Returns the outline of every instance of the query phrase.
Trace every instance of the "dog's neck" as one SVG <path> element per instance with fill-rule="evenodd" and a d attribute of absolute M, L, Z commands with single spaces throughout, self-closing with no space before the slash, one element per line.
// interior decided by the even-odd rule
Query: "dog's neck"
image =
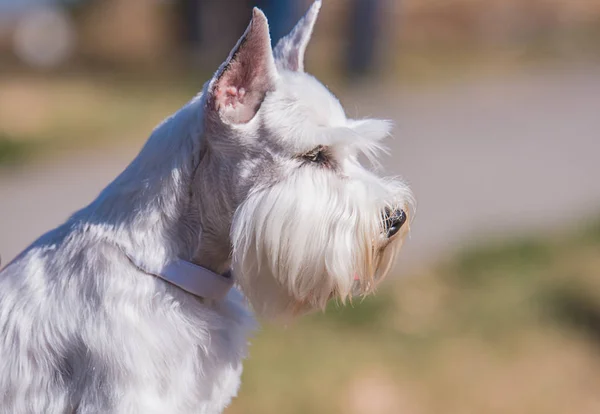
<path fill-rule="evenodd" d="M 205 217 L 211 214 L 211 209 L 218 208 L 212 199 L 206 202 L 207 197 L 214 197 L 214 186 L 211 194 L 211 175 L 203 177 L 208 159 L 202 159 L 207 152 L 203 143 L 202 96 L 198 96 L 156 128 L 139 154 L 133 161 L 98 197 L 92 204 L 74 216 L 76 220 L 90 226 L 131 255 L 149 270 L 159 269 L 171 260 L 178 258 L 192 262 L 218 273 L 228 270 L 230 251 L 228 230 L 218 228 L 218 223 L 206 223 Z M 204 194 L 198 194 L 198 186 L 204 187 Z"/>

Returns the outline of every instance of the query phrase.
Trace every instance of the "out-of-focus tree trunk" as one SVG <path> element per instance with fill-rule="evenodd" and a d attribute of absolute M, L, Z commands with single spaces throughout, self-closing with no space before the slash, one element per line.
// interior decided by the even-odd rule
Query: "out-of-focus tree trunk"
<path fill-rule="evenodd" d="M 372 73 L 377 65 L 378 49 L 378 41 L 381 34 L 383 21 L 382 14 L 384 5 L 382 0 L 352 0 L 347 30 L 349 39 L 348 46 L 346 50 L 346 72 L 351 77 L 363 77 Z"/>

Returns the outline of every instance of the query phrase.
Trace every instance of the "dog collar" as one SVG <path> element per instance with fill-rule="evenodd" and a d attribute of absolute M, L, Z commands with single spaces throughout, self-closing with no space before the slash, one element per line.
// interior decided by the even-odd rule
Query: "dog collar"
<path fill-rule="evenodd" d="M 137 268 L 145 273 L 159 278 L 197 297 L 207 299 L 220 300 L 225 297 L 234 284 L 234 280 L 230 270 L 222 275 L 216 273 L 208 269 L 187 261 L 177 259 L 170 262 L 166 265 L 158 272 L 150 272 L 146 270 L 141 266 L 131 257 L 127 255 L 129 259 Z"/>

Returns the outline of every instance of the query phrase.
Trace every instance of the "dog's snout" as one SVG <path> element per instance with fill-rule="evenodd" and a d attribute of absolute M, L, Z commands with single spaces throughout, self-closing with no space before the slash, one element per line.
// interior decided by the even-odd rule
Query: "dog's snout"
<path fill-rule="evenodd" d="M 392 210 L 388 208 L 385 209 L 384 218 L 385 228 L 387 237 L 389 238 L 397 234 L 406 221 L 407 217 L 405 211 L 401 209 Z"/>

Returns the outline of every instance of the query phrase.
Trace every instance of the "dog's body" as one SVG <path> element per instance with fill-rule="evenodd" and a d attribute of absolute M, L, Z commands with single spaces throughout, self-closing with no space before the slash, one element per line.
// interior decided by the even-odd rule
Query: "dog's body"
<path fill-rule="evenodd" d="M 40 238 L 0 274 L 0 412 L 13 414 L 28 413 L 220 413 L 236 393 L 248 336 L 255 325 L 240 293 L 233 288 L 223 302 L 202 301 L 136 268 L 121 251 L 132 252 L 152 270 L 172 257 L 191 257 L 200 237 L 196 232 L 202 219 L 179 200 L 188 196 L 193 171 L 185 169 L 184 159 L 194 148 L 193 136 L 182 136 L 181 142 L 173 142 L 168 135 L 169 130 L 186 122 L 185 115 L 202 109 L 198 98 L 185 109 L 159 127 L 134 163 L 89 206 L 77 213 L 64 224 Z M 204 264 L 220 270 L 228 267 L 228 257 L 219 258 L 218 252 L 212 252 L 215 261 Z M 148 177 L 148 183 L 156 183 L 156 188 L 139 187 L 139 175 Z M 185 216 L 190 222 L 180 222 Z"/>
<path fill-rule="evenodd" d="M 303 72 L 303 55 L 320 5 L 317 1 L 293 31 L 271 51 L 266 18 L 256 9 L 250 26 L 226 62 L 198 96 L 158 127 L 133 163 L 87 207 L 74 214 L 65 224 L 41 237 L 0 273 L 0 413 L 41 413 L 220 413 L 237 392 L 248 338 L 256 323 L 246 304 L 247 298 L 255 311 L 263 316 L 291 316 L 324 306 L 333 295 L 343 299 L 354 292 L 367 293 L 385 275 L 406 231 L 399 232 L 411 203 L 410 192 L 402 183 L 378 178 L 360 166 L 356 158 L 358 151 L 369 155 L 389 130 L 386 122 L 347 120 L 339 103 L 318 81 Z M 231 268 L 241 291 L 234 287 L 224 299 L 199 298 L 153 275 L 177 257 L 221 274 Z"/>

